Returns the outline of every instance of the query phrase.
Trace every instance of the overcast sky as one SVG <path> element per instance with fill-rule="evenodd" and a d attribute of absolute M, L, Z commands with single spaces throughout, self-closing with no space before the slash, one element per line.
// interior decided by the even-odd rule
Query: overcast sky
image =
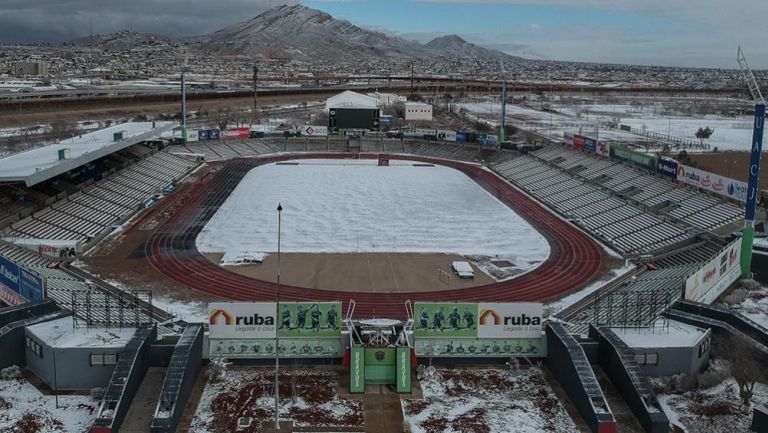
<path fill-rule="evenodd" d="M 741 44 L 754 68 L 768 68 L 768 46 L 765 32 L 768 27 L 768 4 L 763 0 L 389 0 L 316 0 L 303 2 L 308 6 L 320 9 L 364 27 L 383 29 L 411 38 L 426 39 L 435 35 L 457 33 L 472 41 L 516 54 L 535 55 L 548 59 L 623 63 L 736 68 L 735 54 L 737 45 Z M 95 34 L 126 29 L 158 33 L 173 36 L 200 35 L 251 18 L 279 1 L 247 0 L 0 0 L 0 42 L 59 42 L 88 34 L 91 18 Z"/>

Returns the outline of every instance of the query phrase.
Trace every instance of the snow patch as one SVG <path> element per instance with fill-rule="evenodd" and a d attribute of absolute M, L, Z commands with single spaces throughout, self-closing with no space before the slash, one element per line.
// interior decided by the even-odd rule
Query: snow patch
<path fill-rule="evenodd" d="M 302 160 L 257 167 L 248 173 L 198 236 L 197 245 L 201 252 L 277 251 L 277 203 L 283 203 L 281 245 L 283 252 L 323 253 L 381 252 L 446 253 L 492 257 L 510 261 L 521 271 L 533 269 L 548 258 L 550 251 L 547 240 L 521 217 L 464 174 L 451 168 L 439 166 L 418 167 L 412 162 L 399 162 L 388 167 L 378 167 L 376 161 L 360 160 Z"/>

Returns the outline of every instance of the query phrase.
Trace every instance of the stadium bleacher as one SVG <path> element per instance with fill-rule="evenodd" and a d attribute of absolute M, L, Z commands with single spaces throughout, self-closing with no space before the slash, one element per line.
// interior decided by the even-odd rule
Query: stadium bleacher
<path fill-rule="evenodd" d="M 574 176 L 599 185 L 612 192 L 622 195 L 628 191 L 633 191 L 626 196 L 644 206 L 666 208 L 671 218 L 701 230 L 711 230 L 737 221 L 743 217 L 743 209 L 731 203 L 679 184 L 673 181 L 628 165 L 586 154 L 578 150 L 564 146 L 552 145 L 532 153 L 534 157 L 549 162 L 562 169 L 567 170 L 575 165 L 581 165 L 585 169 L 572 172 Z"/>
<path fill-rule="evenodd" d="M 527 155 L 520 155 L 492 165 L 498 173 L 623 253 L 643 254 L 674 245 L 692 237 L 697 232 L 711 230 L 739 220 L 743 212 L 735 205 L 626 165 L 589 155 L 563 146 L 551 145 Z"/>
<path fill-rule="evenodd" d="M 682 280 L 719 253 L 722 246 L 711 242 L 701 242 L 678 252 L 674 253 L 654 261 L 652 268 L 642 267 L 639 272 L 616 288 L 605 293 L 597 292 L 588 299 L 589 303 L 585 306 L 574 311 L 575 313 L 564 312 L 558 316 L 567 322 L 569 331 L 578 334 L 586 334 L 590 324 L 613 327 L 650 327 L 656 319 L 667 307 L 677 301 L 682 295 Z"/>
<path fill-rule="evenodd" d="M 144 146 L 134 146 L 126 151 L 126 155 L 132 155 L 140 160 L 98 182 L 93 183 L 83 189 L 60 200 L 16 222 L 5 232 L 6 236 L 28 238 L 60 240 L 75 240 L 87 243 L 109 229 L 111 225 L 121 222 L 139 209 L 143 200 L 161 192 L 163 187 L 177 180 L 196 166 L 196 162 L 164 152 L 158 152 Z"/>
<path fill-rule="evenodd" d="M 70 310 L 82 322 L 88 321 L 88 326 L 134 326 L 138 323 L 147 323 L 157 319 L 148 315 L 145 309 L 137 304 L 131 294 L 118 295 L 119 290 L 105 291 L 102 287 L 93 284 L 63 270 L 61 263 L 54 258 L 42 255 L 35 252 L 0 240 L 0 255 L 32 271 L 45 278 L 47 282 L 47 295 L 63 308 Z"/>

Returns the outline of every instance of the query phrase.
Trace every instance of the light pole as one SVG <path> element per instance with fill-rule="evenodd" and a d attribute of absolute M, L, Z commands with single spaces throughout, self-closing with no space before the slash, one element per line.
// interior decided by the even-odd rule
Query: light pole
<path fill-rule="evenodd" d="M 276 324 L 280 324 L 279 317 L 280 281 L 281 273 L 281 213 L 283 209 L 280 202 L 277 207 L 278 217 L 278 234 L 277 257 L 277 271 L 276 290 L 277 308 L 275 320 L 276 320 Z M 279 417 L 279 378 L 278 374 L 279 368 L 279 334 L 278 330 L 279 326 L 276 326 L 276 337 L 275 360 L 275 428 L 276 432 L 280 432 Z"/>

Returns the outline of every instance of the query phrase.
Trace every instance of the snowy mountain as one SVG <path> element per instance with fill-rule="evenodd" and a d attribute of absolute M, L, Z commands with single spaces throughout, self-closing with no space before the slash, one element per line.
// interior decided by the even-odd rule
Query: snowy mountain
<path fill-rule="evenodd" d="M 451 57 L 467 57 L 498 58 L 511 57 L 501 52 L 480 47 L 466 41 L 455 35 L 438 38 L 425 45 L 371 29 L 364 29 L 344 20 L 335 19 L 327 13 L 300 5 L 289 6 L 283 5 L 271 9 L 249 20 L 225 28 L 199 39 L 201 49 L 212 54 L 225 55 L 242 55 L 254 57 L 306 60 L 349 61 L 372 59 L 419 58 L 444 56 Z"/>
<path fill-rule="evenodd" d="M 205 51 L 221 55 L 239 55 L 307 60 L 351 60 L 375 57 L 382 58 L 403 58 L 428 55 L 428 50 L 419 44 L 378 32 L 363 29 L 343 20 L 337 20 L 327 13 L 300 5 L 289 6 L 283 5 L 271 9 L 251 19 L 217 31 L 202 40 L 201 47 Z"/>
<path fill-rule="evenodd" d="M 424 45 L 428 49 L 438 55 L 449 57 L 483 58 L 508 59 L 512 57 L 500 51 L 488 49 L 469 42 L 456 35 L 449 35 L 440 37 L 434 39 Z"/>
<path fill-rule="evenodd" d="M 126 30 L 122 30 L 117 32 L 106 34 L 101 34 L 73 39 L 67 43 L 67 45 L 96 48 L 108 51 L 121 51 L 128 50 L 140 47 L 155 46 L 171 46 L 178 45 L 179 42 L 174 39 L 160 35 Z"/>

